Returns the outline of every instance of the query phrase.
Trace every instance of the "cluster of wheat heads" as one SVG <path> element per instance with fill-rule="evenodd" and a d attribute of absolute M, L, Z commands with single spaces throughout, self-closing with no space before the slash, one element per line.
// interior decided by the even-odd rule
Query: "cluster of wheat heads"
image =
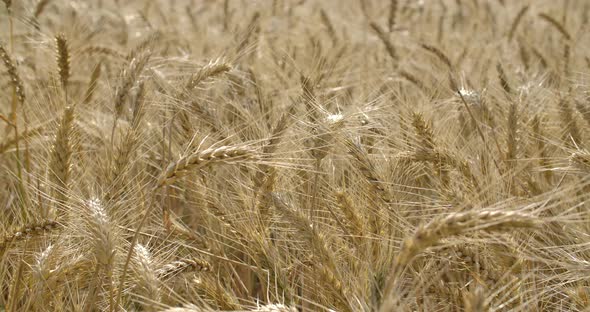
<path fill-rule="evenodd" d="M 590 103 L 588 75 L 590 68 L 590 3 L 583 0 L 442 0 L 438 1 L 326 0 L 125 1 L 3 0 L 0 4 L 0 311 L 589 311 L 590 305 L 590 214 L 586 202 L 590 188 Z"/>

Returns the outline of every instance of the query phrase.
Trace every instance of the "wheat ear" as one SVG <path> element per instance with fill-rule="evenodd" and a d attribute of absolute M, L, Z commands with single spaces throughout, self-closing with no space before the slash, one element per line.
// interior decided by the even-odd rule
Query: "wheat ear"
<path fill-rule="evenodd" d="M 365 233 L 364 223 L 363 221 L 357 212 L 352 201 L 348 195 L 342 191 L 336 191 L 335 194 L 336 201 L 342 212 L 346 218 L 348 224 L 351 232 L 355 237 L 351 238 L 355 241 L 359 243 L 359 239 L 363 237 Z"/>
<path fill-rule="evenodd" d="M 501 64 L 499 62 L 496 67 L 498 72 L 498 77 L 500 81 L 500 83 L 502 87 L 507 94 L 512 94 L 513 91 L 511 87 L 506 74 Z"/>
<path fill-rule="evenodd" d="M 258 159 L 256 151 L 239 146 L 224 146 L 216 148 L 211 148 L 201 151 L 180 159 L 170 165 L 163 171 L 156 185 L 160 186 L 171 183 L 184 172 L 188 170 L 195 170 L 217 163 L 230 163 L 248 161 L 254 161 Z"/>
<path fill-rule="evenodd" d="M 389 32 L 393 32 L 394 29 L 396 24 L 396 19 L 399 6 L 399 4 L 398 0 L 391 0 L 390 2 L 390 6 L 388 18 L 388 22 Z"/>
<path fill-rule="evenodd" d="M 276 194 L 272 194 L 273 203 L 281 213 L 285 220 L 289 221 L 301 234 L 304 238 L 310 242 L 311 246 L 317 253 L 318 259 L 331 270 L 336 270 L 336 265 L 335 258 L 332 251 L 330 249 L 326 236 L 320 231 L 318 231 L 310 219 L 300 211 L 292 208 L 281 198 Z"/>
<path fill-rule="evenodd" d="M 582 149 L 571 154 L 569 158 L 569 160 L 570 168 L 574 170 L 575 171 L 579 171 L 583 173 L 590 173 L 590 153 L 588 150 Z"/>
<path fill-rule="evenodd" d="M 532 123 L 532 128 L 534 136 L 534 139 L 536 143 L 536 148 L 537 156 L 539 160 L 539 166 L 542 168 L 548 168 L 548 161 L 546 143 L 544 138 L 543 127 L 543 119 L 539 116 L 534 116 Z M 551 181 L 553 176 L 553 172 L 549 170 L 545 170 L 543 174 L 545 179 L 549 184 Z"/>
<path fill-rule="evenodd" d="M 517 155 L 518 141 L 519 141 L 518 136 L 518 113 L 517 106 L 516 102 L 512 102 L 509 111 L 508 115 L 507 136 L 507 145 L 506 160 L 510 161 L 516 159 Z"/>
<path fill-rule="evenodd" d="M 489 304 L 486 300 L 486 294 L 484 288 L 478 285 L 473 291 L 468 292 L 464 293 L 463 297 L 465 309 L 466 312 L 486 312 L 490 310 Z"/>
<path fill-rule="evenodd" d="M 0 58 L 4 64 L 7 70 L 8 75 L 10 79 L 10 83 L 14 88 L 16 92 L 17 97 L 21 105 L 25 102 L 25 93 L 22 81 L 17 71 L 16 66 L 12 59 L 7 52 L 4 47 L 2 43 L 0 43 Z"/>
<path fill-rule="evenodd" d="M 138 244 L 134 246 L 133 270 L 138 280 L 137 286 L 141 296 L 150 300 L 150 302 L 161 302 L 161 295 L 159 285 L 159 279 L 155 269 L 151 253 L 143 244 Z M 153 306 L 148 303 L 143 304 L 148 309 L 153 309 Z"/>
<path fill-rule="evenodd" d="M 124 59 L 126 58 L 125 54 L 122 53 L 115 49 L 108 47 L 97 45 L 92 45 L 84 48 L 78 53 L 83 54 L 87 54 L 91 55 L 95 54 L 99 54 L 113 57 L 117 59 Z"/>
<path fill-rule="evenodd" d="M 398 74 L 406 80 L 413 84 L 422 92 L 426 95 L 429 94 L 428 89 L 424 83 L 422 81 L 412 74 L 404 70 L 400 70 Z"/>
<path fill-rule="evenodd" d="M 156 271 L 156 275 L 158 279 L 162 279 L 164 280 L 185 272 L 192 272 L 196 271 L 203 272 L 211 271 L 211 265 L 207 261 L 199 259 L 193 258 L 188 258 L 174 261 L 165 265 L 161 268 Z"/>
<path fill-rule="evenodd" d="M 140 142 L 138 137 L 139 127 L 144 114 L 145 90 L 144 83 L 140 82 L 133 98 L 132 107 L 132 112 L 131 127 L 129 127 L 120 143 L 116 148 L 114 159 L 114 165 L 111 173 L 112 181 L 116 180 L 119 177 L 126 172 L 126 170 L 131 162 L 131 158 L 135 152 Z M 123 190 L 114 190 L 118 192 Z"/>
<path fill-rule="evenodd" d="M 422 114 L 413 112 L 412 117 L 412 126 L 414 127 L 417 137 L 421 140 L 421 144 L 419 148 L 428 151 L 432 151 L 435 149 L 434 134 L 431 126 L 425 120 Z"/>
<path fill-rule="evenodd" d="M 435 219 L 428 224 L 424 226 L 419 227 L 413 235 L 405 239 L 400 250 L 394 259 L 385 285 L 384 292 L 385 304 L 382 305 L 380 311 L 387 311 L 387 307 L 392 304 L 391 300 L 394 300 L 394 293 L 397 280 L 404 270 L 414 257 L 421 252 L 440 243 L 443 239 L 473 231 L 500 232 L 506 231 L 517 228 L 534 228 L 539 224 L 539 220 L 533 216 L 516 212 L 498 211 L 467 211 L 469 212 L 457 213 L 444 217 Z"/>
<path fill-rule="evenodd" d="M 540 16 L 538 17 L 547 22 L 557 30 L 567 41 L 571 41 L 572 37 L 563 24 L 561 23 L 551 16 L 545 13 L 541 13 L 537 15 Z"/>
<path fill-rule="evenodd" d="M 33 223 L 22 226 L 4 235 L 0 236 L 0 250 L 7 248 L 10 243 L 17 241 L 26 239 L 30 237 L 35 237 L 40 236 L 47 232 L 53 231 L 59 227 L 59 225 L 57 222 L 50 220 L 37 223 Z"/>
<path fill-rule="evenodd" d="M 573 109 L 572 109 L 568 99 L 563 97 L 559 102 L 559 114 L 564 132 L 564 140 L 567 146 L 574 148 L 582 143 L 582 133 L 579 128 L 577 124 Z"/>
<path fill-rule="evenodd" d="M 525 5 L 524 7 L 520 9 L 512 23 L 508 36 L 508 41 L 512 41 L 512 40 L 521 21 L 528 11 L 530 7 L 529 5 Z"/>
<path fill-rule="evenodd" d="M 346 143 L 349 153 L 356 160 L 355 163 L 356 167 L 357 167 L 362 175 L 370 185 L 370 189 L 386 204 L 391 202 L 389 193 L 383 184 L 383 180 L 379 176 L 374 165 L 369 158 L 365 150 L 360 145 L 355 143 L 351 140 L 347 140 Z"/>
<path fill-rule="evenodd" d="M 320 15 L 322 23 L 324 24 L 330 37 L 332 41 L 333 45 L 335 45 L 339 42 L 338 36 L 333 24 L 330 19 L 327 12 L 323 9 L 320 10 Z"/>
<path fill-rule="evenodd" d="M 125 102 L 132 87 L 138 79 L 150 58 L 150 53 L 145 53 L 130 60 L 128 66 L 123 69 L 120 74 L 121 80 L 120 84 L 116 87 L 114 99 L 114 103 L 115 113 L 113 127 L 111 137 L 111 141 L 114 136 L 115 128 L 116 130 L 117 121 L 122 115 Z"/>
<path fill-rule="evenodd" d="M 268 304 L 263 306 L 259 306 L 251 311 L 252 312 L 295 312 L 299 310 L 296 307 L 284 305 L 285 304 Z"/>
<path fill-rule="evenodd" d="M 56 62 L 57 60 L 59 78 L 63 88 L 64 92 L 66 92 L 69 80 L 71 74 L 70 69 L 70 57 L 67 40 L 64 34 L 60 34 L 55 37 L 56 47 Z"/>
<path fill-rule="evenodd" d="M 424 43 L 423 42 L 420 46 L 427 51 L 431 53 L 435 56 L 451 70 L 453 68 L 452 63 L 450 59 L 445 53 L 435 46 Z"/>
<path fill-rule="evenodd" d="M 398 56 L 395 47 L 392 42 L 389 38 L 388 36 L 379 25 L 375 22 L 371 22 L 370 25 L 373 30 L 380 40 L 381 40 L 385 47 L 387 52 L 391 58 L 395 61 L 399 60 L 398 59 Z"/>
<path fill-rule="evenodd" d="M 104 275 L 97 279 L 93 280 L 90 289 L 90 299 L 85 303 L 89 306 L 93 306 L 97 289 L 103 288 L 103 281 L 106 282 L 109 295 L 109 307 L 112 309 L 114 305 L 113 303 L 114 287 L 112 279 L 117 249 L 117 238 L 115 229 L 107 212 L 101 201 L 95 198 L 87 201 L 84 205 L 85 211 L 84 216 L 85 226 L 91 240 L 90 244 L 96 264 L 96 274 L 102 271 Z"/>
<path fill-rule="evenodd" d="M 52 148 L 52 152 L 50 166 L 50 177 L 56 188 L 56 198 L 60 203 L 64 203 L 68 197 L 65 193 L 68 189 L 71 170 L 71 162 L 73 149 L 72 144 L 72 136 L 74 120 L 74 107 L 66 107 L 63 113 L 55 138 Z"/>
<path fill-rule="evenodd" d="M 35 19 L 38 19 L 45 10 L 45 9 L 51 0 L 40 0 L 35 7 L 34 14 Z"/>
<path fill-rule="evenodd" d="M 588 101 L 590 99 L 586 99 L 587 103 L 585 104 L 579 101 L 576 101 L 576 108 L 578 111 L 582 116 L 588 126 L 590 126 L 590 107 Z"/>
<path fill-rule="evenodd" d="M 339 273 L 335 255 L 329 246 L 328 237 L 316 228 L 310 219 L 299 210 L 292 208 L 276 194 L 272 194 L 273 203 L 281 213 L 285 219 L 290 222 L 311 245 L 314 255 L 318 259 L 318 263 L 314 264 L 315 267 L 319 268 L 325 278 L 324 281 L 326 285 L 330 287 L 340 295 L 340 300 L 342 304 L 346 305 L 346 295 L 348 291 L 342 281 L 342 278 Z"/>
<path fill-rule="evenodd" d="M 98 81 L 100 78 L 102 72 L 101 68 L 103 63 L 99 62 L 94 68 L 91 74 L 87 89 L 84 96 L 83 101 L 83 103 L 87 104 L 90 103 L 94 95 L 96 89 L 98 85 Z"/>
<path fill-rule="evenodd" d="M 218 309 L 225 310 L 240 310 L 240 305 L 235 298 L 233 294 L 229 293 L 217 279 L 209 278 L 205 277 L 205 278 L 194 279 L 199 294 L 208 299 L 218 306 Z"/>
<path fill-rule="evenodd" d="M 208 79 L 217 77 L 231 70 L 233 67 L 222 59 L 218 59 L 208 63 L 204 66 L 195 74 L 191 78 L 187 84 L 186 87 L 187 90 L 191 90 L 196 88 L 202 83 Z"/>
<path fill-rule="evenodd" d="M 253 15 L 249 23 L 245 29 L 243 35 L 244 37 L 237 46 L 236 51 L 235 49 L 236 54 L 240 54 L 248 44 L 253 33 L 255 33 L 258 27 L 258 22 L 260 18 L 260 12 L 256 11 Z"/>
<path fill-rule="evenodd" d="M 126 60 L 131 60 L 135 58 L 139 55 L 148 51 L 151 46 L 152 46 L 159 41 L 158 40 L 162 37 L 162 35 L 160 31 L 155 31 L 147 36 L 136 45 L 125 57 Z"/>

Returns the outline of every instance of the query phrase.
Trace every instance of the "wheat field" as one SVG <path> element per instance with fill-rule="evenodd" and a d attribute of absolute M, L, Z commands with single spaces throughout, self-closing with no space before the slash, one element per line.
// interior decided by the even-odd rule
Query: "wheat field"
<path fill-rule="evenodd" d="M 582 0 L 218 0 L 1 0 L 0 19 L 0 311 L 440 311 L 590 311 L 590 150 L 590 79 L 590 2 Z"/>

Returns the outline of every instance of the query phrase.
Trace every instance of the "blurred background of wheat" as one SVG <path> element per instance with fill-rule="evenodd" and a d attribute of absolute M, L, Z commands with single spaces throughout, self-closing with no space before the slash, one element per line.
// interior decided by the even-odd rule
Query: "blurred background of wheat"
<path fill-rule="evenodd" d="M 589 213 L 590 139 L 590 103 L 588 95 L 590 2 L 581 0 L 550 1 L 472 0 L 410 1 L 406 0 L 128 1 L 3 0 L 0 6 L 0 310 L 11 311 L 543 311 L 589 311 L 590 217 Z"/>

